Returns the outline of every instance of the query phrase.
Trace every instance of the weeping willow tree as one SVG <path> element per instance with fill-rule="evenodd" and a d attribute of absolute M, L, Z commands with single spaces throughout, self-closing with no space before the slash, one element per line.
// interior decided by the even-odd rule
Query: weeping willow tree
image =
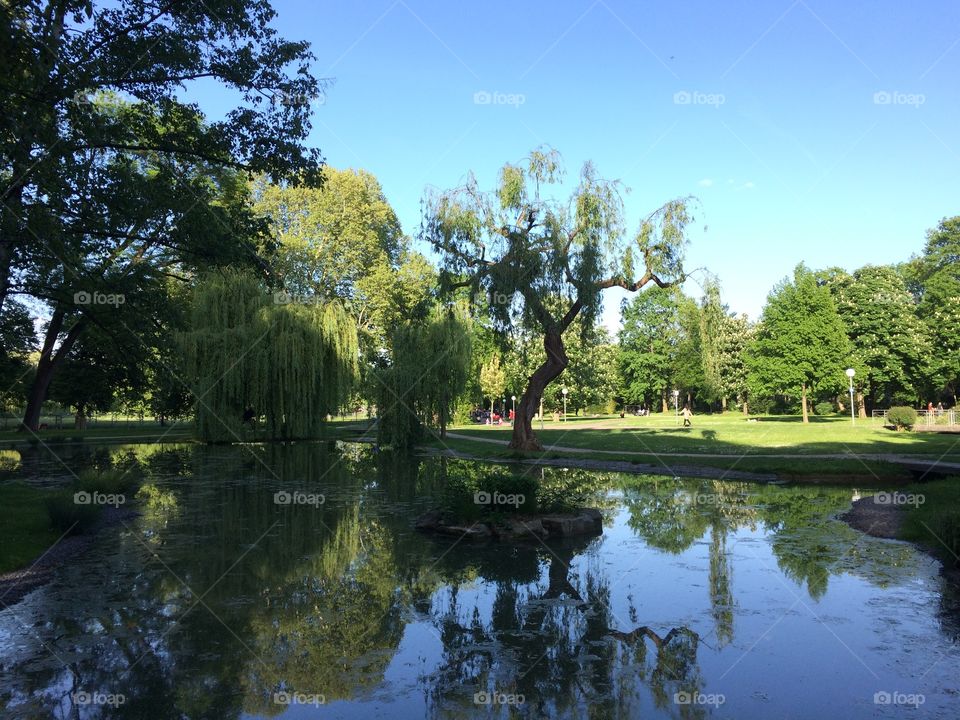
<path fill-rule="evenodd" d="M 507 164 L 501 169 L 498 187 L 491 192 L 482 192 L 471 174 L 465 185 L 426 197 L 422 237 L 441 255 L 441 282 L 444 289 L 470 288 L 472 298 L 487 294 L 490 316 L 500 331 L 520 327 L 542 336 L 546 359 L 532 374 L 517 406 L 511 447 L 520 450 L 543 449 L 531 426 L 545 389 L 569 364 L 563 336 L 579 316 L 583 327 L 592 327 L 601 309 L 602 291 L 616 286 L 633 293 L 651 284 L 666 287 L 683 282 L 687 226 L 695 220 L 688 211 L 692 198 L 673 199 L 641 220 L 637 233 L 627 236 L 619 184 L 599 177 L 591 163 L 584 164 L 575 192 L 566 204 L 545 196 L 547 185 L 559 183 L 564 176 L 557 151 L 545 148 L 533 151 L 521 165 Z"/>
<path fill-rule="evenodd" d="M 380 373 L 378 392 L 379 441 L 399 448 L 408 448 L 422 438 L 426 427 L 437 427 L 441 438 L 446 437 L 446 428 L 452 415 L 456 401 L 464 391 L 468 377 L 471 357 L 470 317 L 465 305 L 455 305 L 448 307 L 436 307 L 424 323 L 407 323 L 395 329 L 392 335 L 392 364 Z"/>
<path fill-rule="evenodd" d="M 326 416 L 344 405 L 357 377 L 357 332 L 355 323 L 338 302 L 299 304 L 277 302 L 256 277 L 244 272 L 225 270 L 208 275 L 194 290 L 191 312 L 191 330 L 181 337 L 188 372 L 196 400 L 195 416 L 199 438 L 213 442 L 232 442 L 244 438 L 244 421 L 251 416 L 263 416 L 268 439 L 283 440 L 316 437 Z"/>

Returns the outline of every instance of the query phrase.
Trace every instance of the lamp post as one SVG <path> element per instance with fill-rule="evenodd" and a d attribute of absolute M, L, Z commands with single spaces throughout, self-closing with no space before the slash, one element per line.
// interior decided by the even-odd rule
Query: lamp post
<path fill-rule="evenodd" d="M 852 368 L 848 368 L 845 372 L 849 380 L 850 409 L 851 415 L 851 421 L 852 425 L 855 425 L 854 396 L 853 379 L 855 375 L 855 370 Z"/>
<path fill-rule="evenodd" d="M 568 389 L 564 386 L 561 391 L 563 396 L 564 410 L 563 420 L 566 421 L 567 409 L 567 401 Z"/>
<path fill-rule="evenodd" d="M 512 394 L 511 398 L 512 402 L 512 416 L 511 423 L 515 422 L 515 410 L 516 396 Z"/>
<path fill-rule="evenodd" d="M 673 394 L 675 402 L 675 416 L 679 417 L 678 406 L 679 390 L 674 388 L 673 393 Z"/>

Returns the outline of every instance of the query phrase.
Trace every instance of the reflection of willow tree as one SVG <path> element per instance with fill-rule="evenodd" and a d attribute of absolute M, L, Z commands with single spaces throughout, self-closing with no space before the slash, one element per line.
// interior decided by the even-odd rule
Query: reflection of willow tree
<path fill-rule="evenodd" d="M 615 629 L 618 624 L 609 607 L 609 582 L 598 572 L 576 562 L 593 541 L 580 539 L 551 543 L 549 547 L 520 543 L 506 550 L 496 546 L 472 547 L 471 562 L 477 575 L 496 587 L 488 614 L 470 588 L 447 576 L 461 577 L 463 558 L 442 561 L 437 569 L 451 587 L 434 599 L 430 614 L 444 645 L 442 665 L 426 680 L 434 715 L 448 717 L 467 716 L 476 711 L 472 695 L 479 690 L 524 695 L 534 716 L 571 717 L 635 716 L 639 703 L 640 685 L 648 684 L 656 706 L 672 706 L 673 692 L 697 690 L 702 682 L 696 662 L 698 635 L 687 628 L 676 628 L 662 634 L 646 626 L 628 632 Z"/>
<path fill-rule="evenodd" d="M 100 608 L 82 622 L 93 622 L 104 639 L 92 656 L 77 655 L 76 688 L 124 694 L 129 701 L 112 713 L 114 717 L 191 718 L 234 718 L 253 707 L 270 713 L 283 708 L 269 702 L 281 679 L 298 690 L 335 695 L 347 686 L 337 684 L 337 652 L 349 662 L 374 649 L 393 650 L 400 635 L 400 622 L 391 595 L 396 584 L 392 557 L 381 550 L 383 533 L 372 524 L 361 532 L 356 498 L 363 481 L 354 460 L 330 453 L 325 444 L 244 448 L 184 448 L 151 456 L 145 470 L 147 483 L 175 502 L 175 512 L 146 507 L 144 518 L 119 535 L 118 545 L 105 559 L 132 582 L 105 602 L 95 600 L 96 588 L 81 586 L 83 608 Z M 308 505 L 277 506 L 273 494 L 280 489 L 328 495 L 327 503 L 318 508 Z M 302 653 L 319 634 L 324 638 L 323 655 Z M 386 659 L 369 661 L 371 677 L 381 676 Z M 63 627 L 57 633 L 77 638 L 78 628 Z M 49 687 L 65 685 L 63 677 L 47 677 Z M 311 679 L 329 687 L 298 687 Z M 129 567 L 143 568 L 131 577 Z"/>
<path fill-rule="evenodd" d="M 627 522 L 650 546 L 676 554 L 685 551 L 709 531 L 709 592 L 718 645 L 722 647 L 733 640 L 734 603 L 731 578 L 732 570 L 727 548 L 727 534 L 741 525 L 756 525 L 756 512 L 747 501 L 747 485 L 740 483 L 687 480 L 681 481 L 656 479 L 630 479 L 625 490 L 625 503 L 631 515 Z"/>

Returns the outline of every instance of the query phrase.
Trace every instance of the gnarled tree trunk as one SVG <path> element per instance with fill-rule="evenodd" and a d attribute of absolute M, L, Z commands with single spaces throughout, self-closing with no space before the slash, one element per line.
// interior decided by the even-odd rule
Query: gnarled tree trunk
<path fill-rule="evenodd" d="M 532 423 L 545 389 L 548 384 L 562 373 L 569 363 L 560 332 L 547 332 L 544 336 L 544 345 L 547 359 L 529 378 L 527 387 L 518 403 L 510 448 L 520 450 L 542 450 L 543 447 L 533 430 Z"/>

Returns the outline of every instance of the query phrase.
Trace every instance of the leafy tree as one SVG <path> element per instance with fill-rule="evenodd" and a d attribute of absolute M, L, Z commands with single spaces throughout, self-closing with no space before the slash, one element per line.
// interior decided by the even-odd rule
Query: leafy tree
<path fill-rule="evenodd" d="M 960 216 L 942 219 L 937 227 L 928 232 L 923 254 L 911 262 L 909 270 L 913 280 L 913 288 L 919 299 L 918 312 L 932 336 L 931 359 L 934 363 L 933 379 L 937 390 L 944 389 L 951 395 L 955 405 L 960 384 Z"/>
<path fill-rule="evenodd" d="M 673 361 L 673 370 L 672 374 L 676 388 L 686 395 L 686 402 L 693 406 L 695 397 L 708 386 L 705 370 L 704 332 L 700 306 L 691 298 L 683 294 L 678 294 L 678 308 L 679 332 L 675 355 Z"/>
<path fill-rule="evenodd" d="M 563 174 L 558 153 L 550 148 L 534 150 L 521 165 L 507 164 L 501 169 L 497 190 L 484 194 L 471 175 L 464 186 L 428 196 L 422 235 L 441 255 L 443 289 L 465 287 L 508 302 L 490 302 L 488 311 L 496 324 L 503 328 L 521 325 L 542 336 L 546 360 L 530 377 L 519 403 L 510 447 L 523 450 L 542 448 L 530 425 L 546 387 L 566 369 L 570 362 L 565 350 L 564 334 L 581 312 L 588 328 L 600 311 L 602 290 L 617 286 L 635 292 L 652 282 L 664 286 L 682 279 L 686 227 L 691 220 L 687 200 L 672 200 L 642 221 L 636 235 L 626 243 L 619 184 L 601 179 L 590 162 L 584 165 L 569 204 L 558 203 L 541 195 L 546 186 L 559 182 Z"/>
<path fill-rule="evenodd" d="M 480 373 L 480 386 L 485 396 L 490 398 L 491 415 L 493 412 L 495 399 L 502 397 L 505 390 L 507 380 L 505 371 L 501 365 L 499 353 L 494 353 L 481 368 Z"/>
<path fill-rule="evenodd" d="M 35 351 L 36 341 L 33 323 L 29 310 L 21 303 L 10 300 L 0 308 L 0 388 L 3 392 L 0 402 L 0 407 L 6 409 L 19 404 L 29 383 L 29 377 L 32 373 L 31 353 Z"/>
<path fill-rule="evenodd" d="M 619 335 L 619 348 L 618 367 L 622 382 L 622 392 L 627 403 L 651 406 L 655 398 L 659 398 L 664 412 L 666 411 L 668 389 L 672 384 L 677 344 L 681 333 L 677 291 L 655 287 L 622 304 L 622 325 Z"/>
<path fill-rule="evenodd" d="M 928 328 L 917 316 L 915 302 L 902 275 L 893 267 L 867 265 L 851 274 L 840 274 L 830 286 L 837 304 L 837 309 L 854 349 L 855 384 L 866 396 L 871 408 L 880 402 L 888 406 L 894 396 L 905 393 L 918 399 L 930 373 L 931 339 Z M 860 402 L 861 414 L 865 415 L 865 405 Z"/>
<path fill-rule="evenodd" d="M 444 438 L 457 401 L 464 392 L 471 363 L 471 322 L 466 306 L 456 305 L 447 307 L 436 306 L 426 321 L 398 326 L 392 334 L 392 364 L 377 377 L 378 391 L 379 438 L 383 442 L 398 448 L 407 448 L 420 439 L 420 430 L 425 426 L 435 424 L 439 429 L 439 437 Z"/>
<path fill-rule="evenodd" d="M 730 398 L 741 404 L 744 413 L 748 413 L 748 371 L 745 361 L 746 348 L 749 344 L 753 329 L 746 315 L 725 314 L 719 324 L 716 340 L 717 370 L 722 407 L 726 411 Z"/>
<path fill-rule="evenodd" d="M 811 391 L 840 389 L 844 371 L 849 361 L 851 348 L 829 290 L 818 284 L 815 275 L 801 264 L 796 267 L 792 281 L 785 278 L 769 295 L 756 336 L 749 347 L 747 357 L 751 386 L 769 394 L 792 394 L 800 390 L 803 422 L 809 422 L 808 396 Z"/>
<path fill-rule="evenodd" d="M 267 436 L 273 439 L 292 439 L 316 437 L 325 418 L 344 404 L 357 377 L 357 332 L 353 322 L 338 303 L 277 303 L 253 274 L 231 271 L 211 273 L 197 286 L 192 303 L 191 329 L 182 338 L 189 382 L 196 400 L 195 415 L 199 437 L 211 441 L 233 442 L 244 438 L 243 424 L 249 411 L 265 416 Z"/>
<path fill-rule="evenodd" d="M 166 273 L 185 278 L 193 269 L 210 263 L 225 264 L 250 254 L 249 240 L 258 236 L 256 224 L 244 210 L 247 172 L 312 183 L 319 182 L 320 156 L 302 145 L 309 131 L 309 100 L 321 87 L 308 71 L 308 45 L 284 41 L 269 24 L 275 14 L 267 0 L 211 0 L 201 3 L 151 3 L 135 0 L 113 2 L 28 0 L 1 5 L 5 31 L 0 34 L 0 53 L 10 69 L 0 74 L 0 93 L 5 98 L 0 133 L 0 307 L 11 293 L 33 297 L 47 305 L 48 319 L 23 424 L 34 430 L 50 383 L 75 342 L 91 324 L 99 324 L 115 333 L 135 333 L 153 320 L 145 310 L 158 282 Z M 240 103 L 209 123 L 197 107 L 178 98 L 185 85 L 199 79 L 216 81 L 233 90 Z M 97 293 L 122 293 L 128 300 L 125 318 L 88 303 L 80 308 L 73 300 L 80 292 L 95 297 Z"/>

